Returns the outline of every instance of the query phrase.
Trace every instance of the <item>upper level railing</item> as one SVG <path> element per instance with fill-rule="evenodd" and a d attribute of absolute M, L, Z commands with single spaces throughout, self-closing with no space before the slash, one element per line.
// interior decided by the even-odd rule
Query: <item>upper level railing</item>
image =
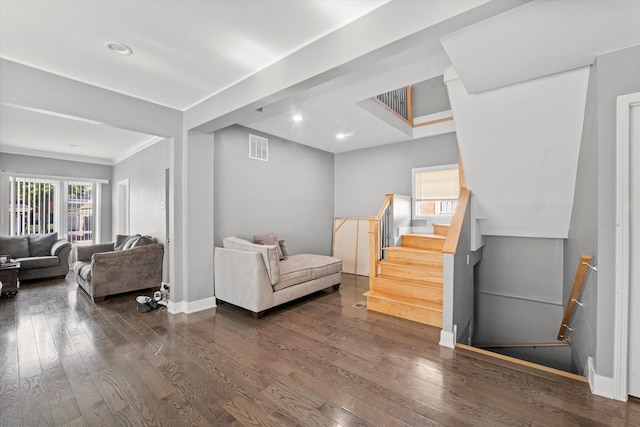
<path fill-rule="evenodd" d="M 411 125 L 413 124 L 412 101 L 412 88 L 410 85 L 405 87 L 393 90 L 376 96 L 376 99 L 386 106 L 392 111 L 405 121 Z"/>

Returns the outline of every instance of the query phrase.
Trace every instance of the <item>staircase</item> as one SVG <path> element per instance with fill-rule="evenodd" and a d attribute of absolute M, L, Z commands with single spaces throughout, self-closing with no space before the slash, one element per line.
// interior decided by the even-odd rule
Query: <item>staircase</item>
<path fill-rule="evenodd" d="M 434 225 L 434 234 L 408 234 L 402 235 L 402 246 L 384 247 L 385 259 L 379 261 L 380 275 L 370 276 L 370 290 L 365 293 L 368 309 L 406 319 L 442 328 L 443 286 L 443 248 L 449 228 L 449 224 Z"/>

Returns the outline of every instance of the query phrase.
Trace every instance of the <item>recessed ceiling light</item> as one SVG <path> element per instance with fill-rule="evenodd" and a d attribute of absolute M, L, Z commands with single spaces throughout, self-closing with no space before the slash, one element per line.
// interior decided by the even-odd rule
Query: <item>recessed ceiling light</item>
<path fill-rule="evenodd" d="M 340 140 L 345 138 L 346 136 L 346 135 L 342 133 L 338 133 L 336 136 L 336 138 Z"/>
<path fill-rule="evenodd" d="M 298 122 L 302 121 L 303 119 L 302 115 L 298 114 L 294 114 L 296 115 L 293 115 L 292 120 Z"/>
<path fill-rule="evenodd" d="M 105 45 L 108 49 L 116 53 L 123 55 L 131 55 L 133 52 L 131 48 L 124 44 L 116 42 L 106 42 Z"/>

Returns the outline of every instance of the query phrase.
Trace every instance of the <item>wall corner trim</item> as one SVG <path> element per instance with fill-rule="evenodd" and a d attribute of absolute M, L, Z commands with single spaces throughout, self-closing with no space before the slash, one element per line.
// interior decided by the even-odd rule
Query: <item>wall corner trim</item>
<path fill-rule="evenodd" d="M 592 357 L 588 357 L 587 368 L 587 375 L 588 381 L 591 391 L 593 394 L 611 399 L 614 399 L 615 383 L 614 378 L 608 377 L 603 376 L 596 374 L 594 365 Z"/>
<path fill-rule="evenodd" d="M 215 297 L 211 297 L 195 301 L 189 302 L 184 301 L 176 302 L 169 301 L 168 308 L 168 312 L 171 314 L 177 314 L 181 313 L 190 314 L 205 310 L 211 308 L 217 307 Z"/>
<path fill-rule="evenodd" d="M 453 325 L 453 330 L 452 332 L 443 330 L 441 330 L 440 339 L 439 345 L 445 347 L 451 348 L 455 348 L 457 332 L 457 325 Z"/>

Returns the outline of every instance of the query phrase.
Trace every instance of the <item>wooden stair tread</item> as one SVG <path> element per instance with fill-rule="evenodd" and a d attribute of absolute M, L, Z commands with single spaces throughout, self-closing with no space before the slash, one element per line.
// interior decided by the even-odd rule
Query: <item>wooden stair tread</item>
<path fill-rule="evenodd" d="M 446 236 L 438 235 L 439 234 L 421 233 L 410 233 L 408 234 L 403 234 L 402 237 L 406 236 L 410 237 L 425 238 L 430 238 L 437 239 L 446 240 Z"/>
<path fill-rule="evenodd" d="M 383 250 L 388 251 L 408 252 L 425 253 L 442 254 L 442 251 L 424 249 L 408 246 L 390 246 L 388 247 L 384 247 Z"/>
<path fill-rule="evenodd" d="M 439 289 L 443 289 L 443 284 L 438 282 L 425 280 L 404 278 L 399 278 L 391 276 L 381 275 L 376 277 L 376 279 L 379 279 L 392 282 L 399 282 L 404 284 L 416 286 L 421 287 L 427 287 Z"/>
<path fill-rule="evenodd" d="M 368 297 L 383 299 L 394 302 L 422 308 L 426 308 L 438 312 L 442 312 L 442 304 L 437 303 L 430 301 L 396 295 L 387 294 L 382 292 L 376 291 L 368 291 L 363 294 Z"/>

